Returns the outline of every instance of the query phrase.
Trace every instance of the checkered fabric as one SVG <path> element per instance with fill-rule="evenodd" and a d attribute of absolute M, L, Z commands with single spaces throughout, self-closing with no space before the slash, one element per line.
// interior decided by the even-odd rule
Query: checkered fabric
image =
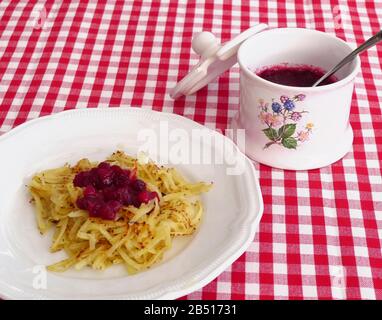
<path fill-rule="evenodd" d="M 30 119 L 72 108 L 132 106 L 177 113 L 213 128 L 224 130 L 238 109 L 239 99 L 239 74 L 237 65 L 195 95 L 173 101 L 167 91 L 176 84 L 199 59 L 191 50 L 191 38 L 202 30 L 211 31 L 224 42 L 261 21 L 273 27 L 303 27 L 326 31 L 354 44 L 359 44 L 382 28 L 382 1 L 315 1 L 311 0 L 285 1 L 186 1 L 62 1 L 19 1 L 1 0 L 0 5 L 0 134 Z M 382 117 L 381 113 L 382 71 L 382 45 L 371 49 L 361 56 L 362 70 L 357 78 L 351 111 L 351 121 L 355 136 L 353 148 L 343 159 L 323 169 L 300 172 L 283 171 L 256 164 L 264 200 L 265 209 L 256 238 L 246 252 L 216 279 L 203 288 L 184 298 L 193 299 L 382 299 L 382 264 L 381 247 L 382 227 Z M 330 108 L 324 109 L 330 117 Z"/>

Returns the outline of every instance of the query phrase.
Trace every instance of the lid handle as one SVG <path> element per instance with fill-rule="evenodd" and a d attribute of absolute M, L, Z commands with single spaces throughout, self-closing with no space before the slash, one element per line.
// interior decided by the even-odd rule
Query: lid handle
<path fill-rule="evenodd" d="M 192 43 L 192 49 L 199 55 L 203 58 L 205 59 L 213 55 L 221 47 L 218 40 L 215 36 L 215 35 L 210 32 L 205 31 L 198 34 L 193 38 Z"/>

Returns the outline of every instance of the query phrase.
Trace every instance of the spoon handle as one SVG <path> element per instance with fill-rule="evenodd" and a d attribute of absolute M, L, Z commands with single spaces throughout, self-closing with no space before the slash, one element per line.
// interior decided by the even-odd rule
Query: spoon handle
<path fill-rule="evenodd" d="M 327 72 L 319 79 L 313 84 L 313 87 L 315 87 L 324 80 L 332 75 L 345 65 L 354 59 L 354 57 L 364 51 L 373 46 L 377 43 L 382 40 L 382 30 L 379 31 L 379 32 L 370 38 L 357 48 L 348 55 L 335 66 Z"/>

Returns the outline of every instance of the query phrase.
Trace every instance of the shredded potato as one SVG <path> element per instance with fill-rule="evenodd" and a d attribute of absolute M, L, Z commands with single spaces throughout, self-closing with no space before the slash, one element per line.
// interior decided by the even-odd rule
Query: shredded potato
<path fill-rule="evenodd" d="M 53 225 L 55 229 L 50 249 L 53 253 L 64 249 L 69 258 L 49 266 L 48 270 L 56 272 L 62 272 L 72 267 L 78 270 L 88 266 L 98 270 L 103 270 L 114 264 L 124 264 L 129 274 L 133 274 L 149 267 L 161 260 L 165 251 L 171 248 L 173 237 L 193 234 L 200 222 L 203 212 L 203 208 L 198 195 L 209 190 L 212 185 L 201 182 L 192 184 L 186 181 L 179 172 L 172 168 L 159 167 L 154 162 L 142 163 L 120 151 L 116 151 L 106 160 L 111 164 L 115 164 L 123 168 L 137 168 L 137 174 L 139 178 L 146 182 L 149 190 L 158 192 L 159 198 L 142 205 L 138 208 L 132 206 L 122 207 L 119 211 L 116 220 L 105 220 L 88 216 L 88 212 L 77 208 L 76 201 L 83 193 L 82 188 L 73 186 L 73 179 L 77 173 L 96 167 L 98 163 L 92 163 L 87 159 L 82 159 L 74 166 L 66 165 L 56 169 L 47 170 L 36 174 L 28 185 L 35 206 L 37 223 L 40 233 L 45 234 Z"/>

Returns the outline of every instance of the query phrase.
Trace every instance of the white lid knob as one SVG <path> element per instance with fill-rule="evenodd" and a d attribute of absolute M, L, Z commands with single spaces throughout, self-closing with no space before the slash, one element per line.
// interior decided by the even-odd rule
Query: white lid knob
<path fill-rule="evenodd" d="M 199 55 L 203 57 L 207 56 L 211 53 L 212 49 L 216 49 L 221 46 L 220 45 L 215 35 L 210 32 L 205 31 L 198 34 L 193 38 L 192 43 L 192 49 Z"/>

